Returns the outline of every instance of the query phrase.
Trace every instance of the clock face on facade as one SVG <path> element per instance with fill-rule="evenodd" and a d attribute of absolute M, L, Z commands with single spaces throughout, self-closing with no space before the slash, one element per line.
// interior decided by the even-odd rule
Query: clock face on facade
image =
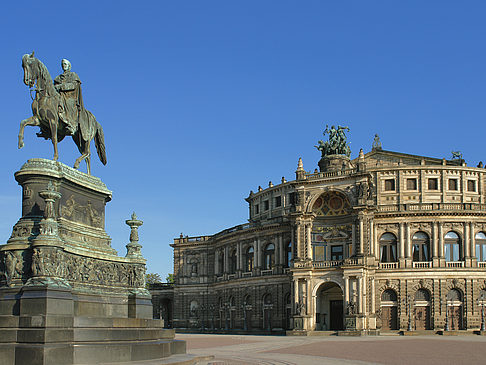
<path fill-rule="evenodd" d="M 345 215 L 349 214 L 350 206 L 349 202 L 346 197 L 342 194 L 338 192 L 326 192 L 319 197 L 315 202 L 313 206 L 313 212 L 317 214 L 317 216 L 336 216 Z"/>

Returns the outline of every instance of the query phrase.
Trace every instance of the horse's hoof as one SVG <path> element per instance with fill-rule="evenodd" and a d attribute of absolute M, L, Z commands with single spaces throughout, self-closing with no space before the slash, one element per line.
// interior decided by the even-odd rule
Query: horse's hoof
<path fill-rule="evenodd" d="M 24 143 L 23 142 L 19 142 L 18 145 L 18 149 L 20 149 L 24 147 Z"/>

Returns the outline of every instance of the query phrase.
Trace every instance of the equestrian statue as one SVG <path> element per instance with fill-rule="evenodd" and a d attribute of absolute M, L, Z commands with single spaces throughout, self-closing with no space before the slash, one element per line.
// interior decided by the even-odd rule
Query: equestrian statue
<path fill-rule="evenodd" d="M 83 158 L 86 162 L 88 174 L 91 174 L 90 163 L 90 143 L 94 139 L 96 149 L 101 162 L 105 165 L 107 164 L 103 130 L 92 113 L 84 108 L 81 90 L 81 82 L 77 74 L 71 71 L 71 63 L 64 58 L 61 63 L 63 73 L 55 78 L 54 83 L 46 67 L 41 61 L 34 57 L 34 51 L 31 55 L 25 54 L 22 58 L 22 65 L 24 72 L 24 83 L 32 89 L 35 85 L 35 96 L 32 103 L 33 116 L 22 121 L 20 125 L 18 148 L 22 148 L 24 144 L 23 139 L 25 126 L 40 126 L 40 131 L 36 136 L 51 140 L 54 148 L 54 161 L 58 161 L 58 149 L 57 144 L 63 140 L 65 136 L 71 136 L 81 154 L 74 163 L 74 168 L 78 169 Z"/>

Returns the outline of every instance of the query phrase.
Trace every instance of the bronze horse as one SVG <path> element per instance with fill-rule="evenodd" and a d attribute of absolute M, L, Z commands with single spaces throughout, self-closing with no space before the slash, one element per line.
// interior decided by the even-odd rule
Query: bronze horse
<path fill-rule="evenodd" d="M 96 120 L 92 113 L 84 109 L 78 111 L 81 113 L 86 113 L 85 118 L 82 119 L 84 124 L 76 123 L 77 128 L 73 131 L 68 129 L 66 124 L 60 119 L 59 114 L 63 107 L 63 102 L 61 96 L 55 88 L 51 77 L 46 67 L 41 61 L 34 57 L 34 51 L 31 55 L 25 54 L 22 58 L 22 65 L 24 72 L 24 83 L 31 88 L 36 85 L 35 91 L 36 91 L 32 104 L 33 116 L 22 121 L 20 125 L 18 148 L 22 148 L 24 145 L 23 138 L 25 126 L 40 126 L 40 131 L 36 136 L 51 139 L 54 149 L 54 161 L 58 161 L 58 151 L 57 144 L 67 135 L 71 135 L 81 154 L 76 160 L 74 164 L 74 168 L 78 169 L 80 163 L 83 159 L 86 161 L 88 174 L 91 174 L 90 167 L 90 143 L 94 139 L 97 152 L 101 162 L 106 165 L 106 156 L 103 130 L 100 124 Z"/>

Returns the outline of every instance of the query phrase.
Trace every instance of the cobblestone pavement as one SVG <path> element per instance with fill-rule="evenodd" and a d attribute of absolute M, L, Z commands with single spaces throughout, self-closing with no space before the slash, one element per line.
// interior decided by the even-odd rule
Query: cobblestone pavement
<path fill-rule="evenodd" d="M 341 337 L 253 336 L 188 334 L 177 334 L 176 338 L 187 340 L 187 352 L 196 355 L 215 355 L 214 360 L 201 362 L 197 365 L 245 365 L 249 364 L 304 365 L 310 364 L 337 365 L 358 365 L 381 364 L 402 365 L 425 364 L 429 365 L 486 364 L 486 336 L 413 336 L 407 337 L 395 336 Z"/>

